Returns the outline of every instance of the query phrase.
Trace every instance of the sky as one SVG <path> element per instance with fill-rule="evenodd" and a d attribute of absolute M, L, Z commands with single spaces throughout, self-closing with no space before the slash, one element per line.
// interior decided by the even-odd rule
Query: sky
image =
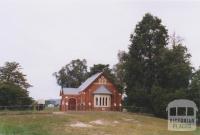
<path fill-rule="evenodd" d="M 81 59 L 86 58 L 88 66 L 101 63 L 104 64 L 110 64 L 112 66 L 117 63 L 117 54 L 119 50 L 128 51 L 129 37 L 134 30 L 136 24 L 141 20 L 145 13 L 150 13 L 162 19 L 162 24 L 165 25 L 171 35 L 175 32 L 176 34 L 184 39 L 184 43 L 187 47 L 192 56 L 191 61 L 193 66 L 197 69 L 200 65 L 200 36 L 199 32 L 200 28 L 200 1 L 184 0 L 159 0 L 76 0 L 0 0 L 0 66 L 3 66 L 6 61 L 14 61 L 19 62 L 23 69 L 23 73 L 26 74 L 29 82 L 33 87 L 28 89 L 30 96 L 36 99 L 42 99 L 59 98 L 60 87 L 56 83 L 56 81 L 52 74 L 68 63 L 72 60 L 77 58 Z"/>

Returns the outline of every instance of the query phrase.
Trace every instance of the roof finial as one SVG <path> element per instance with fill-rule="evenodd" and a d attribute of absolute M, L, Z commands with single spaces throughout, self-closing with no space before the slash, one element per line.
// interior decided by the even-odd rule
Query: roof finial
<path fill-rule="evenodd" d="M 102 70 L 103 73 L 105 71 L 107 67 L 104 67 Z"/>

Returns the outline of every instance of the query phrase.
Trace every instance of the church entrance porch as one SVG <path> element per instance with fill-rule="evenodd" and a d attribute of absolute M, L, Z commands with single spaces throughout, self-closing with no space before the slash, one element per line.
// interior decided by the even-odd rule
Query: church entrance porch
<path fill-rule="evenodd" d="M 76 99 L 74 98 L 70 98 L 68 101 L 68 110 L 72 110 L 73 111 L 74 110 L 75 112 L 76 108 Z"/>

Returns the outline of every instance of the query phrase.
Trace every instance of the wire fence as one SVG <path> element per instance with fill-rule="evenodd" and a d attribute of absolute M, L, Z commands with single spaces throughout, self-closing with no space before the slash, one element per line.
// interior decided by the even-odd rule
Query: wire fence
<path fill-rule="evenodd" d="M 49 110 L 47 109 L 54 111 L 54 110 L 59 111 L 60 105 L 56 105 L 49 107 L 47 103 L 46 105 L 44 104 L 33 104 L 31 105 L 14 105 L 4 106 L 0 106 L 0 112 L 3 111 L 7 110 L 8 111 L 19 111 L 17 110 L 21 111 L 26 110 L 24 111 L 29 110 L 37 110 L 35 111 Z M 149 113 L 147 114 L 151 115 L 151 112 L 148 110 L 142 107 L 128 106 L 121 106 L 121 109 L 117 109 L 120 110 L 123 112 L 128 112 L 143 113 Z M 81 110 L 79 111 L 83 111 L 85 110 Z"/>
<path fill-rule="evenodd" d="M 33 105 L 14 105 L 10 106 L 0 106 L 0 110 L 19 110 L 28 109 L 32 109 L 33 107 Z"/>
<path fill-rule="evenodd" d="M 58 106 L 48 107 L 48 105 L 42 104 L 33 104 L 31 105 L 14 105 L 4 106 L 0 106 L 0 115 L 13 114 L 15 114 L 15 112 L 20 111 L 20 114 L 33 114 L 38 112 L 43 113 L 54 113 L 52 112 L 57 111 L 61 110 L 59 108 L 59 104 Z M 148 115 L 153 116 L 153 113 L 145 108 L 143 107 L 127 106 L 121 106 L 121 111 L 123 112 L 127 112 L 140 113 Z M 200 115 L 199 111 L 197 114 L 197 121 L 199 125 L 200 123 L 200 119 L 199 121 Z M 166 117 L 167 119 L 167 114 Z"/>
<path fill-rule="evenodd" d="M 4 106 L 0 105 L 0 111 L 8 110 L 11 111 L 16 111 L 21 110 L 19 111 L 28 110 L 32 110 L 41 111 L 45 109 L 51 108 L 51 110 L 54 110 L 55 107 L 57 111 L 59 111 L 60 105 L 54 105 L 49 107 L 49 105 L 47 104 L 32 104 L 30 105 L 12 105 Z M 142 113 L 146 113 L 150 115 L 153 115 L 153 112 L 152 111 L 148 109 L 143 107 L 129 106 L 123 106 L 119 107 L 122 108 L 117 110 L 121 110 L 123 112 L 127 112 Z M 197 114 L 200 114 L 198 111 Z M 80 111 L 85 111 L 83 110 L 82 110 Z M 167 112 L 166 113 L 167 115 Z"/>
<path fill-rule="evenodd" d="M 0 106 L 0 111 L 5 111 L 6 110 L 13 111 L 17 111 L 20 110 L 18 111 L 29 110 L 38 110 L 39 111 L 44 109 L 45 107 L 46 106 L 42 105 L 38 104 L 40 105 L 14 105 L 4 106 Z"/>

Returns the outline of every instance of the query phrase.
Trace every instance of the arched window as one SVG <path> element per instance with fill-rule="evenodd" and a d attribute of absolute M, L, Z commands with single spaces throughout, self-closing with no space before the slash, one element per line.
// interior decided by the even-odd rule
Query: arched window
<path fill-rule="evenodd" d="M 103 98 L 103 107 L 104 105 L 104 96 Z"/>
<path fill-rule="evenodd" d="M 101 96 L 100 99 L 100 104 L 99 104 L 101 107 Z"/>

